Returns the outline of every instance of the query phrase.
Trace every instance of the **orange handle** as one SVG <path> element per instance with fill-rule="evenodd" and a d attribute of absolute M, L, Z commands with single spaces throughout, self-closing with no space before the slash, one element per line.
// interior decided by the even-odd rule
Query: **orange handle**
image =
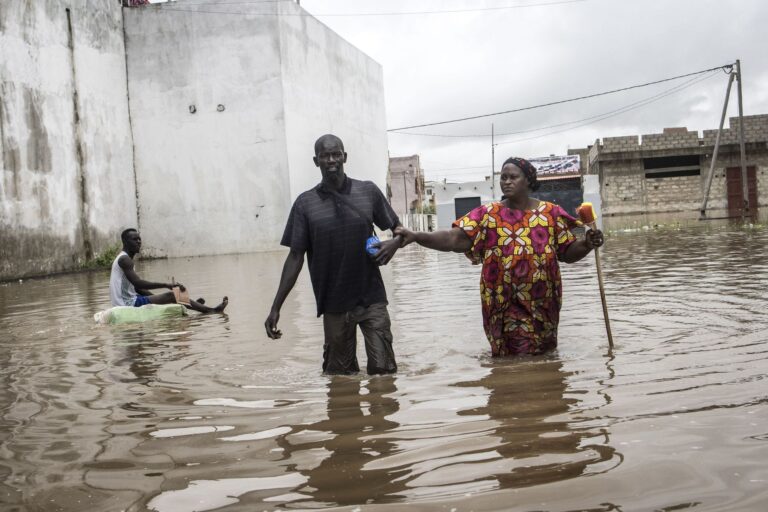
<path fill-rule="evenodd" d="M 585 224 L 590 225 L 597 221 L 596 216 L 592 203 L 588 202 L 583 202 L 576 210 L 577 214 L 578 214 L 581 221 Z"/>

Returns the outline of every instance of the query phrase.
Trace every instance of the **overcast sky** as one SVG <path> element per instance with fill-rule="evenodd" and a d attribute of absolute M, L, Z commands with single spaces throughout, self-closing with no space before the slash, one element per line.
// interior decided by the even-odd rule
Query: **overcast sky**
<path fill-rule="evenodd" d="M 768 3 L 764 0 L 591 0 L 563 2 L 552 0 L 301 0 L 301 6 L 383 66 L 388 128 L 395 128 L 503 111 L 620 88 L 719 66 L 742 59 L 745 115 L 768 113 Z M 436 135 L 486 135 L 478 138 L 454 138 L 388 134 L 391 157 L 418 154 L 428 177 L 460 181 L 489 175 L 491 158 L 490 143 L 491 122 L 497 134 L 524 132 L 497 136 L 496 167 L 508 156 L 532 157 L 566 153 L 569 148 L 585 147 L 601 137 L 660 132 L 664 127 L 685 126 L 696 131 L 718 127 L 728 76 L 719 71 L 711 75 L 702 75 L 598 98 L 524 112 L 406 131 Z M 526 5 L 530 7 L 437 14 L 412 14 L 396 16 L 320 16 L 324 14 L 379 13 L 476 9 Z M 586 120 L 631 106 L 635 108 L 605 118 Z M 582 120 L 583 122 L 536 131 L 529 130 Z M 735 93 L 728 114 L 737 115 Z"/>
<path fill-rule="evenodd" d="M 724 65 L 742 59 L 745 115 L 768 113 L 768 0 L 301 0 L 302 7 L 383 66 L 388 128 L 394 128 L 493 113 L 630 86 Z M 496 130 L 496 167 L 508 156 L 534 157 L 566 153 L 569 148 L 585 147 L 601 137 L 661 132 L 664 127 L 683 126 L 700 131 L 718 126 L 728 75 L 716 72 L 592 99 L 465 122 L 407 130 L 432 136 L 405 135 L 389 132 L 390 156 L 419 154 L 428 179 L 447 178 L 454 181 L 480 179 L 491 172 L 491 122 Z M 264 0 L 218 0 L 240 10 Z M 729 115 L 738 114 L 734 87 Z M 426 10 L 462 12 L 423 14 Z"/>

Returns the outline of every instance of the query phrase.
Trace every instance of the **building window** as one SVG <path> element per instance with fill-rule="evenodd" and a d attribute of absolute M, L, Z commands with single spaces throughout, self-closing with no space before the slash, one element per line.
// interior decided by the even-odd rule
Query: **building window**
<path fill-rule="evenodd" d="M 646 179 L 666 178 L 688 176 L 698 176 L 701 174 L 700 169 L 700 155 L 685 155 L 683 156 L 678 156 L 647 158 L 643 159 L 645 174 Z"/>

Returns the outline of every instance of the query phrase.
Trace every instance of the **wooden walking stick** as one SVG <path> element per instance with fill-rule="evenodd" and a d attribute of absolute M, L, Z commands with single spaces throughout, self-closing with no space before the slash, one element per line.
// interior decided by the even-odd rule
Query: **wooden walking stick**
<path fill-rule="evenodd" d="M 599 287 L 603 312 L 606 328 L 609 346 L 612 351 L 613 348 L 613 342 L 608 312 L 600 261 L 599 252 L 599 248 L 595 247 L 594 250 Z M 581 204 L 576 210 L 582 222 L 593 230 L 597 230 L 596 223 L 597 218 L 593 208 L 592 203 L 586 202 Z"/>

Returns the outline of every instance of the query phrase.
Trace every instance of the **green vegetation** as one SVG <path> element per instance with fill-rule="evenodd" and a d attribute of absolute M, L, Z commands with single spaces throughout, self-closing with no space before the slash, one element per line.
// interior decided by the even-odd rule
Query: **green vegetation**
<path fill-rule="evenodd" d="M 81 265 L 81 269 L 104 269 L 109 268 L 117 255 L 121 249 L 121 244 L 116 244 L 108 247 L 99 253 L 95 254 L 93 258 L 82 263 Z"/>

